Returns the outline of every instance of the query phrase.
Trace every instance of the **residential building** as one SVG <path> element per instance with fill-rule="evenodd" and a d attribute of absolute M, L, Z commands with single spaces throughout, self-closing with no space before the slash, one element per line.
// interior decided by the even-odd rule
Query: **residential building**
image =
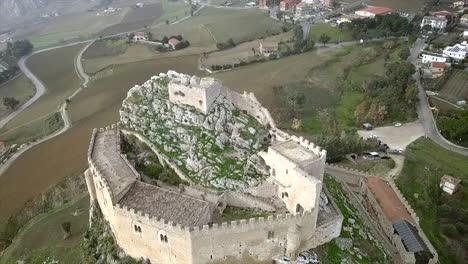
<path fill-rule="evenodd" d="M 467 25 L 468 25 L 468 14 L 465 14 L 461 16 L 460 21 L 459 19 L 460 24 Z"/>
<path fill-rule="evenodd" d="M 431 65 L 431 72 L 432 78 L 437 78 L 443 75 L 448 67 L 446 63 L 442 62 L 432 62 Z"/>
<path fill-rule="evenodd" d="M 296 6 L 296 10 L 295 12 L 296 16 L 305 16 L 311 14 L 313 12 L 314 8 L 312 5 L 306 4 L 303 1 Z"/>
<path fill-rule="evenodd" d="M 440 11 L 434 12 L 433 11 L 432 16 L 437 17 L 446 18 L 452 16 L 452 13 L 446 10 L 442 10 Z"/>
<path fill-rule="evenodd" d="M 465 39 L 468 38 L 468 31 L 466 30 L 462 32 L 461 37 Z"/>
<path fill-rule="evenodd" d="M 461 44 L 457 44 L 453 46 L 447 46 L 443 51 L 443 55 L 447 57 L 449 57 L 456 60 L 462 60 L 466 58 L 468 50 L 468 45 L 467 41 L 463 41 Z"/>
<path fill-rule="evenodd" d="M 181 43 L 180 42 L 179 40 L 175 38 L 172 38 L 168 40 L 168 44 L 173 48 L 171 49 L 176 49 L 177 44 Z"/>
<path fill-rule="evenodd" d="M 452 176 L 446 175 L 445 175 L 441 178 L 440 187 L 442 190 L 452 195 L 452 194 L 456 192 L 459 187 L 461 180 Z"/>
<path fill-rule="evenodd" d="M 333 8 L 334 6 L 334 0 L 320 0 L 322 1 L 322 5 L 325 7 L 329 8 Z"/>
<path fill-rule="evenodd" d="M 376 16 L 381 15 L 385 15 L 393 13 L 395 11 L 392 9 L 387 7 L 371 6 L 367 7 L 367 8 L 355 11 L 355 14 L 362 17 L 373 18 Z"/>
<path fill-rule="evenodd" d="M 422 28 L 427 25 L 430 25 L 434 31 L 435 28 L 436 29 L 444 29 L 447 25 L 447 19 L 444 17 L 429 16 L 425 16 L 422 21 L 420 25 L 421 29 Z"/>
<path fill-rule="evenodd" d="M 464 0 L 462 1 L 456 1 L 452 3 L 453 7 L 465 7 L 463 6 L 468 5 L 468 1 Z"/>
<path fill-rule="evenodd" d="M 144 32 L 136 32 L 134 35 L 133 40 L 136 41 L 145 41 L 147 40 Z"/>
<path fill-rule="evenodd" d="M 301 1 L 302 0 L 285 0 L 280 2 L 280 10 L 283 11 L 294 11 L 296 7 Z"/>
<path fill-rule="evenodd" d="M 272 7 L 279 6 L 280 2 L 280 0 L 259 0 L 259 7 L 263 9 L 267 9 Z"/>
<path fill-rule="evenodd" d="M 278 43 L 274 42 L 260 42 L 260 46 L 259 47 L 260 53 L 267 57 L 273 54 L 274 55 L 276 55 L 278 53 L 278 49 L 279 49 Z"/>
<path fill-rule="evenodd" d="M 422 63 L 440 62 L 447 62 L 447 57 L 445 57 L 441 54 L 429 53 L 423 53 L 422 56 Z"/>

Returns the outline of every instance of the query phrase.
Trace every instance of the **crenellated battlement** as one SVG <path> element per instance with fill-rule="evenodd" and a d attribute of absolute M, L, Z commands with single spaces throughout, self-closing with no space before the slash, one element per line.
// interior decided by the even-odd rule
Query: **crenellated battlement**
<path fill-rule="evenodd" d="M 321 158 L 325 158 L 326 156 L 326 150 L 322 149 L 320 146 L 316 145 L 303 137 L 302 136 L 298 137 L 294 135 L 291 135 L 281 130 L 276 128 L 276 129 L 269 130 L 273 137 L 278 141 L 283 141 L 292 140 L 298 143 L 302 146 L 306 148 L 311 151 L 319 157 Z"/>

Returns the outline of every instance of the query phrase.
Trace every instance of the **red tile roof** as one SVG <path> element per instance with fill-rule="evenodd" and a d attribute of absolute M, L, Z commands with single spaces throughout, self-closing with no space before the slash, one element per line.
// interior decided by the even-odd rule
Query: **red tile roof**
<path fill-rule="evenodd" d="M 143 32 L 135 32 L 135 36 L 142 37 L 146 36 L 145 35 L 145 33 Z"/>
<path fill-rule="evenodd" d="M 448 66 L 443 62 L 432 62 L 432 68 L 444 68 L 444 69 Z"/>
<path fill-rule="evenodd" d="M 392 13 L 394 10 L 390 8 L 387 7 L 371 6 L 367 8 L 362 10 L 363 11 L 364 11 L 378 15 Z"/>
<path fill-rule="evenodd" d="M 177 45 L 180 41 L 179 40 L 175 38 L 172 38 L 168 40 L 168 44 L 172 45 L 173 46 Z"/>

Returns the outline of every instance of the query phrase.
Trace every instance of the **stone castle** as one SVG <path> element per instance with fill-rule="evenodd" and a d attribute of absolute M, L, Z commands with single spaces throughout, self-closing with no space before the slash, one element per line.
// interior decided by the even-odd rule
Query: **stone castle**
<path fill-rule="evenodd" d="M 121 120 L 119 125 L 93 131 L 88 153 L 89 169 L 84 173 L 92 202 L 97 204 L 109 226 L 119 247 L 128 255 L 155 263 L 250 263 L 254 262 L 271 263 L 273 258 L 284 255 L 294 260 L 300 252 L 316 247 L 339 236 L 343 218 L 336 206 L 327 196 L 323 183 L 326 151 L 301 137 L 292 136 L 277 128 L 267 109 L 263 108 L 253 94 L 233 92 L 214 79 L 196 77 L 170 71 L 153 77 L 142 85 L 130 89 L 120 112 Z M 122 138 L 132 136 L 148 146 L 162 165 L 174 171 L 187 185 L 173 186 L 160 182 L 156 184 L 148 183 L 122 151 Z M 263 217 L 224 221 L 219 218 L 227 208 L 243 208 L 266 213 Z"/>

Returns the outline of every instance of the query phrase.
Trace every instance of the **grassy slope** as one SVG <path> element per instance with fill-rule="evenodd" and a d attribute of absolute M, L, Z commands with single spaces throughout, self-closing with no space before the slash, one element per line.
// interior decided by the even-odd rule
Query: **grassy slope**
<path fill-rule="evenodd" d="M 48 135 L 58 130 L 63 127 L 63 121 L 59 113 L 55 112 L 45 116 L 41 117 L 23 125 L 13 128 L 1 134 L 0 133 L 0 138 L 5 141 L 11 144 L 20 144 L 32 141 L 35 141 Z"/>
<path fill-rule="evenodd" d="M 20 231 L 20 232 L 0 260 L 0 264 L 14 263 L 21 258 L 28 263 L 43 263 L 43 261 L 55 259 L 61 263 L 79 264 L 84 262 L 80 244 L 88 225 L 88 220 L 89 200 L 87 196 L 75 201 L 73 201 L 62 207 L 45 214 L 40 215 L 34 218 L 25 226 Z M 63 233 L 61 229 L 61 222 L 70 221 L 71 223 L 72 236 L 66 240 L 63 240 Z M 78 210 L 77 216 L 73 216 L 73 213 Z"/>
<path fill-rule="evenodd" d="M 468 214 L 468 197 L 462 194 L 467 191 L 464 185 L 458 195 L 451 196 L 447 195 L 439 190 L 440 179 L 444 174 L 448 174 L 464 180 L 468 180 L 468 158 L 446 150 L 440 147 L 428 139 L 419 139 L 407 148 L 405 164 L 401 174 L 396 182 L 399 188 L 416 211 L 420 219 L 421 226 L 439 254 L 441 263 L 455 263 L 455 248 L 447 241 L 442 232 L 441 225 L 445 220 L 442 219 L 440 213 L 441 205 L 446 204 L 453 208 L 457 211 L 462 210 L 464 214 Z M 416 193 L 419 198 L 414 198 Z"/>
<path fill-rule="evenodd" d="M 35 89 L 32 83 L 22 73 L 20 76 L 0 86 L 0 98 L 5 97 L 13 97 L 20 101 L 18 107 L 21 105 L 34 95 Z M 12 111 L 6 109 L 2 102 L 0 102 L 0 117 L 5 116 Z"/>

